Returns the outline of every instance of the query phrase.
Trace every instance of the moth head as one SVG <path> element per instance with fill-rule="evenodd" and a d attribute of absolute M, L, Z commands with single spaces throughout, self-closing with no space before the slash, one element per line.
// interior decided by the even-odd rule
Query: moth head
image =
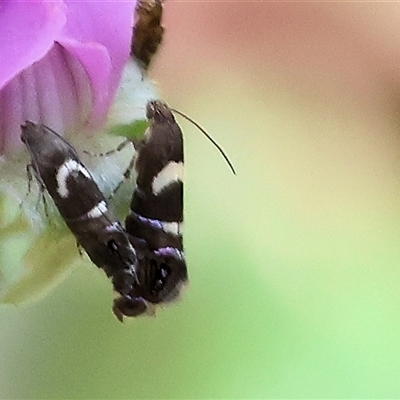
<path fill-rule="evenodd" d="M 167 105 L 167 104 L 163 102 L 158 100 L 157 100 L 147 102 L 146 111 L 146 116 L 148 120 L 157 123 L 161 123 L 167 120 L 172 121 L 176 121 L 171 110 Z"/>

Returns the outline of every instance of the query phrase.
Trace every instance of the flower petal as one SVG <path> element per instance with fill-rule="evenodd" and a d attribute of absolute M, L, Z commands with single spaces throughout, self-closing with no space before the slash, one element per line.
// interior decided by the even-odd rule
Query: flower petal
<path fill-rule="evenodd" d="M 57 41 L 62 45 L 81 62 L 88 74 L 93 93 L 93 108 L 89 123 L 95 125 L 104 122 L 104 118 L 115 94 L 123 68 L 129 57 L 132 33 L 134 12 L 137 0 L 130 1 L 97 2 L 89 1 L 65 1 L 68 6 L 67 23 Z"/>
<path fill-rule="evenodd" d="M 91 95 L 92 102 L 90 115 L 87 116 L 87 124 L 97 126 L 104 122 L 108 110 L 115 93 L 116 87 L 111 79 L 113 68 L 107 49 L 103 46 L 96 43 L 83 44 L 74 40 L 63 40 L 61 44 L 68 53 L 78 61 L 86 72 L 89 83 L 88 91 Z"/>
<path fill-rule="evenodd" d="M 86 120 L 90 112 L 92 101 L 92 94 L 88 77 L 80 63 L 64 49 L 56 44 L 52 49 L 43 59 L 26 69 L 17 76 L 0 91 L 0 126 L 1 130 L 0 143 L 0 152 L 3 153 L 7 150 L 21 148 L 20 133 L 20 125 L 26 120 L 32 120 L 38 123 L 44 123 L 59 132 L 63 132 L 68 129 L 76 128 Z"/>
<path fill-rule="evenodd" d="M 62 1 L 45 2 L 47 1 L 24 2 L 4 1 L 0 3 L 0 66 L 0 89 L 24 69 L 43 57 L 53 45 L 55 37 L 59 35 L 66 22 L 65 6 Z"/>

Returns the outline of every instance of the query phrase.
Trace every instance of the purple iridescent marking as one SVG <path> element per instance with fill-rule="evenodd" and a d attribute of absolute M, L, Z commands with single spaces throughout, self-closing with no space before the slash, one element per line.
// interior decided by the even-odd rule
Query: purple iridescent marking
<path fill-rule="evenodd" d="M 133 297 L 129 295 L 125 295 L 124 297 L 130 300 L 140 300 L 145 303 L 147 303 L 145 299 L 141 296 L 139 296 Z"/>
<path fill-rule="evenodd" d="M 156 219 L 147 218 L 133 212 L 131 213 L 141 222 L 145 224 L 149 225 L 154 228 L 159 230 L 163 230 L 163 226 L 161 221 Z"/>
<path fill-rule="evenodd" d="M 182 260 L 184 259 L 183 254 L 183 252 L 182 252 L 177 249 L 173 247 L 163 247 L 165 248 L 160 248 L 154 251 L 154 254 L 158 256 L 167 257 L 169 256 L 177 259 Z"/>

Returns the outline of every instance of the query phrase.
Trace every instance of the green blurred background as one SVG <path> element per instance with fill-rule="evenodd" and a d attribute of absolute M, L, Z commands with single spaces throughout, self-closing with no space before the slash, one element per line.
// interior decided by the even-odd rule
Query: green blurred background
<path fill-rule="evenodd" d="M 165 42 L 151 72 L 165 100 L 201 123 L 223 147 L 236 167 L 237 177 L 232 176 L 219 154 L 192 125 L 180 121 L 185 134 L 186 164 L 185 241 L 190 285 L 179 304 L 160 310 L 155 318 L 134 319 L 120 325 L 110 312 L 110 285 L 102 273 L 88 263 L 73 270 L 65 281 L 42 300 L 25 307 L 0 306 L 0 398 L 294 398 L 399 398 L 400 392 L 400 140 L 398 54 L 393 50 L 399 36 L 392 18 L 400 12 L 400 5 L 310 3 L 184 2 L 166 1 Z"/>

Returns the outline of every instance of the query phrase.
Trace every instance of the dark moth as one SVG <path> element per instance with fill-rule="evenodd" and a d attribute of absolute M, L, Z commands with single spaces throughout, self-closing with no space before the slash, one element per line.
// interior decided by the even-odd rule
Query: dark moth
<path fill-rule="evenodd" d="M 137 151 L 134 166 L 136 174 L 136 184 L 130 205 L 131 211 L 125 221 L 125 228 L 131 237 L 131 241 L 136 250 L 138 261 L 137 273 L 140 285 L 135 285 L 131 293 L 131 299 L 137 301 L 145 301 L 148 308 L 147 312 L 151 312 L 154 304 L 168 303 L 177 297 L 188 278 L 187 270 L 183 250 L 182 236 L 183 222 L 183 139 L 181 130 L 176 122 L 171 110 L 165 103 L 158 101 L 150 101 L 147 106 L 146 115 L 150 124 L 142 140 L 138 141 L 135 145 Z M 115 299 L 115 314 L 122 320 L 124 316 L 136 316 L 136 307 L 132 309 L 127 296 Z"/>
<path fill-rule="evenodd" d="M 110 209 L 106 200 L 87 168 L 82 164 L 76 151 L 68 142 L 55 132 L 46 126 L 27 121 L 22 128 L 21 138 L 29 152 L 32 166 L 39 184 L 48 191 L 65 222 L 93 263 L 103 270 L 111 280 L 114 288 L 121 299 L 129 295 L 137 284 L 137 270 L 138 262 L 135 250 L 127 234 L 114 214 Z M 135 305 L 138 313 L 142 312 L 144 307 L 142 303 L 135 300 Z M 133 315 L 134 304 L 130 304 Z"/>

